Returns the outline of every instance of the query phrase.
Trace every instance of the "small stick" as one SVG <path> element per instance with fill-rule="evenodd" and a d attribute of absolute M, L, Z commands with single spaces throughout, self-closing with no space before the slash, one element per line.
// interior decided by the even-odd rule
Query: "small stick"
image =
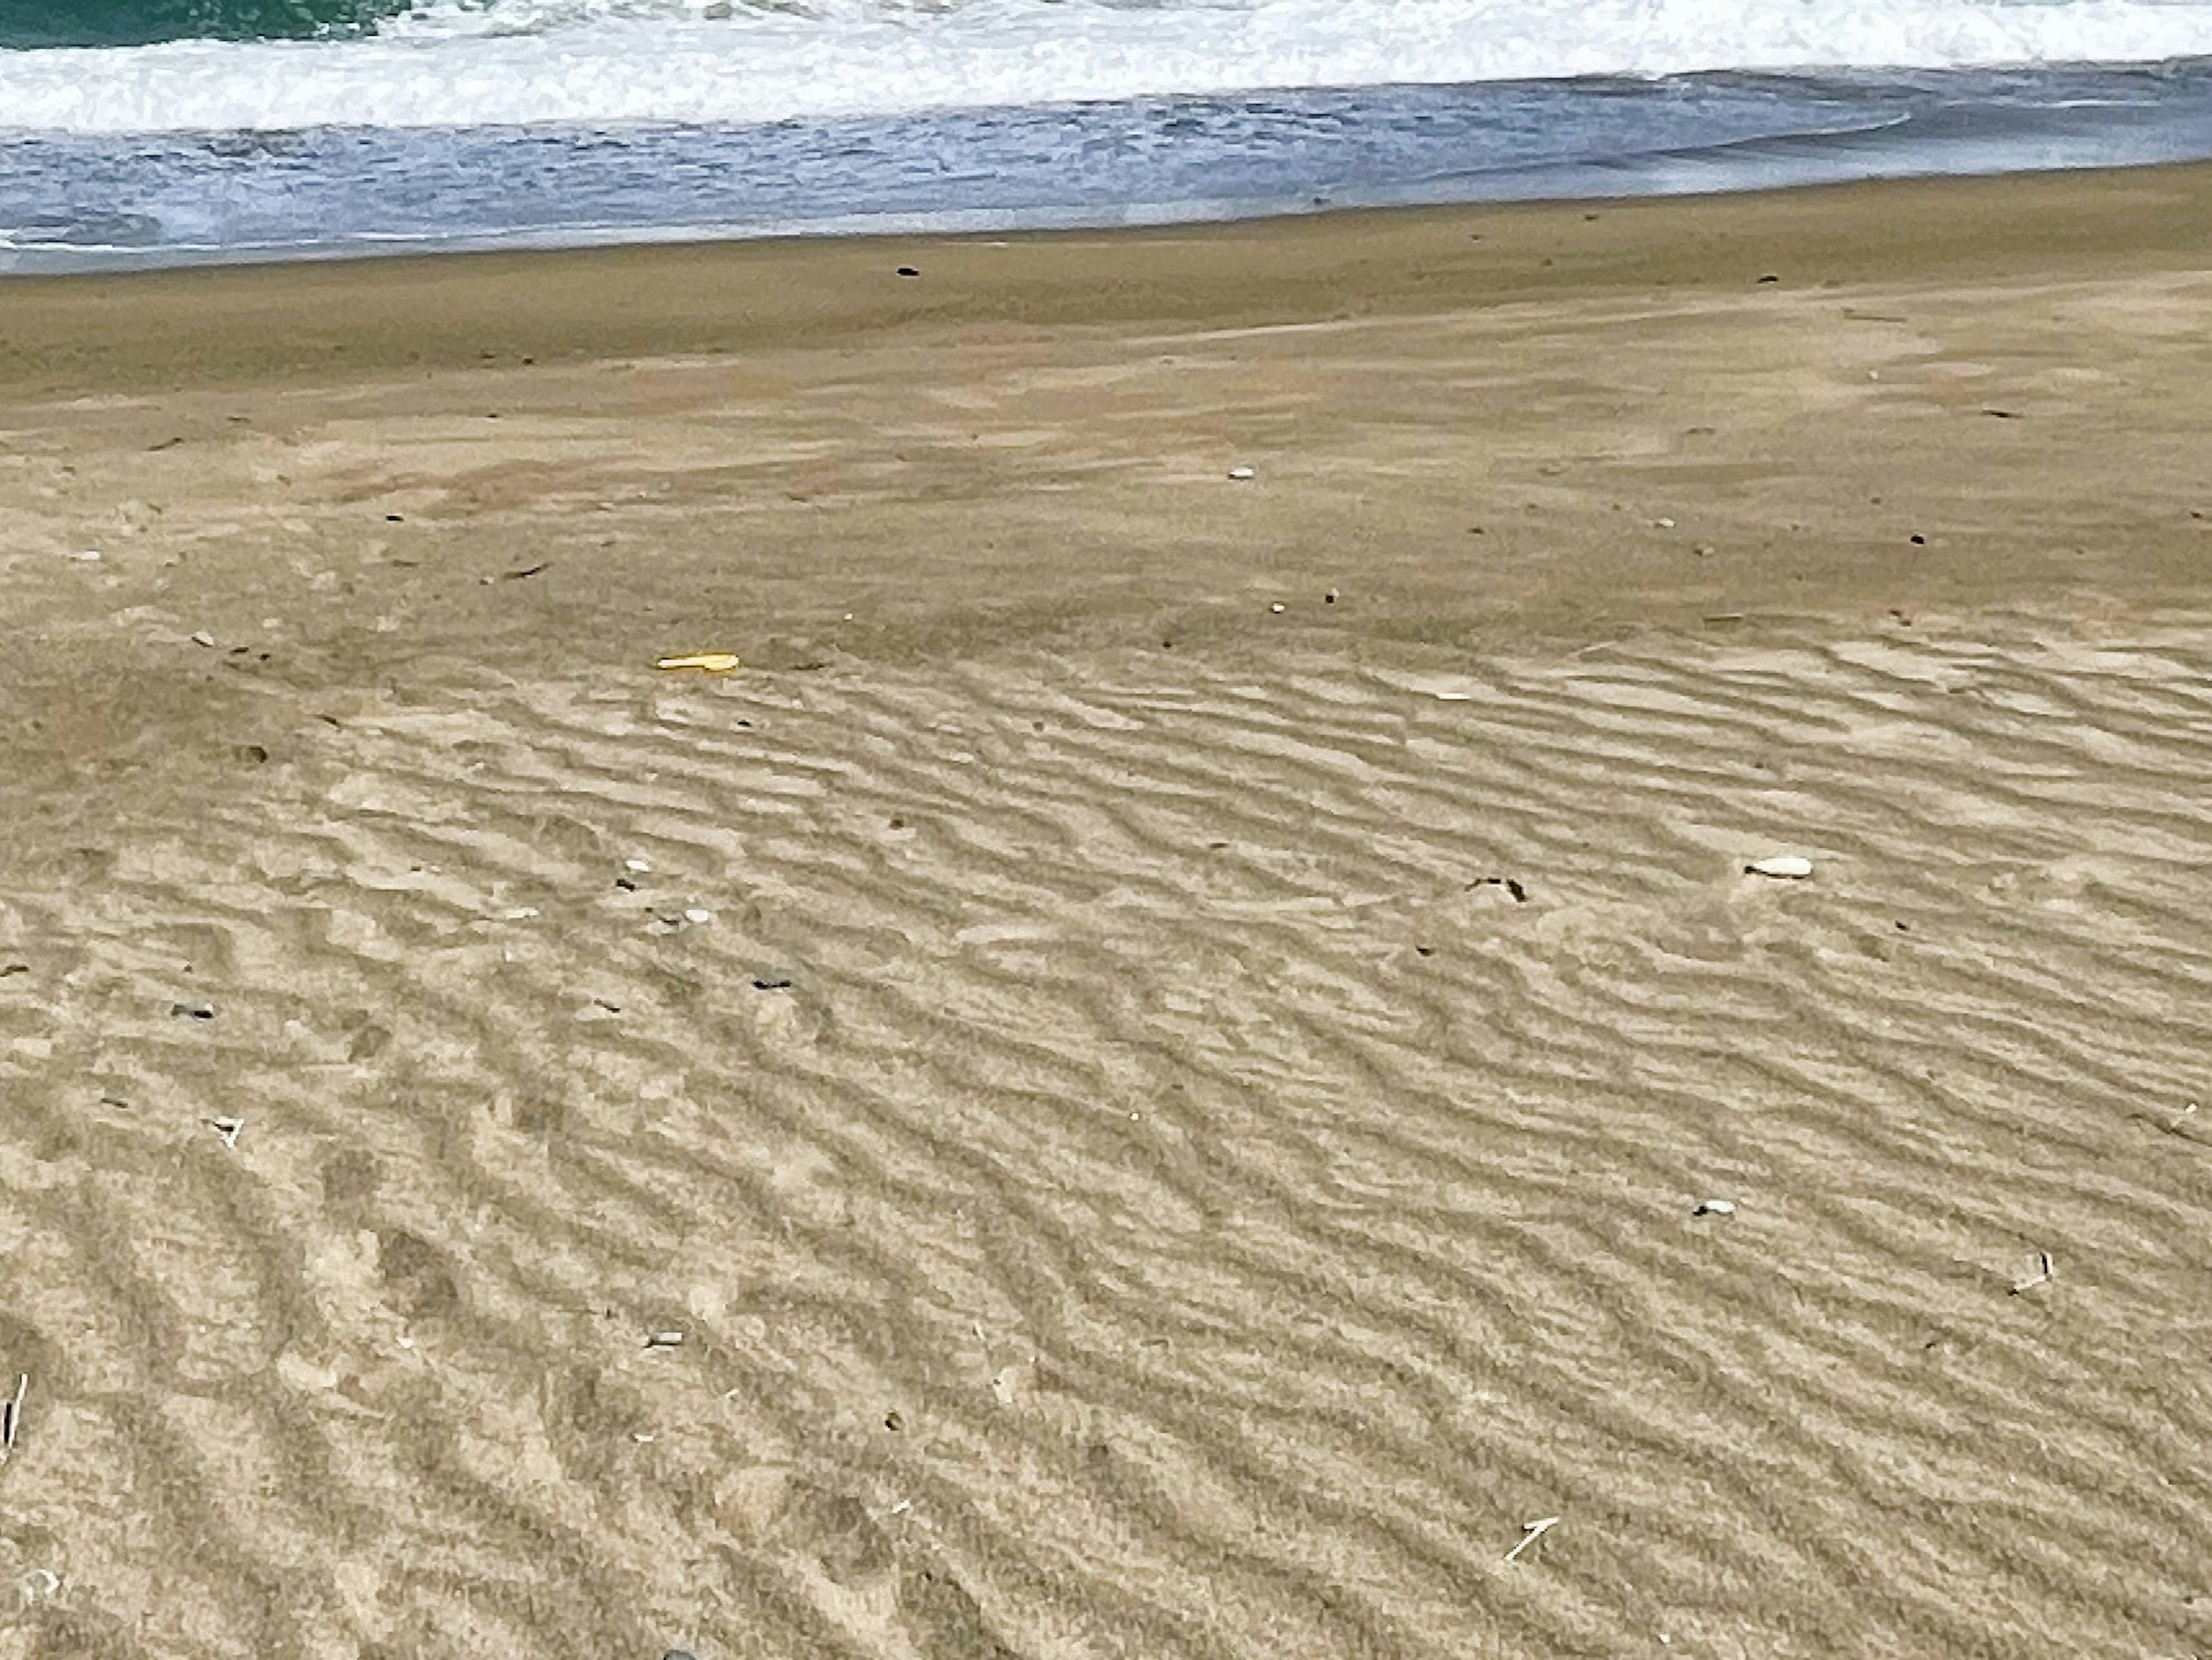
<path fill-rule="evenodd" d="M 1523 1523 L 1524 1537 L 1504 1556 L 1504 1560 L 1508 1563 L 1516 1560 L 1526 1549 L 1563 1520 L 1562 1517 L 1553 1516 Z"/>
<path fill-rule="evenodd" d="M 20 1430 L 28 1382 L 27 1374 L 19 1374 L 19 1382 L 12 1401 L 0 1402 L 0 1462 L 4 1462 L 15 1446 Z"/>
<path fill-rule="evenodd" d="M 2054 1278 L 2054 1265 L 2049 1251 L 2039 1252 L 2039 1269 L 2038 1273 L 2012 1286 L 2009 1294 L 2019 1295 L 2050 1281 Z"/>

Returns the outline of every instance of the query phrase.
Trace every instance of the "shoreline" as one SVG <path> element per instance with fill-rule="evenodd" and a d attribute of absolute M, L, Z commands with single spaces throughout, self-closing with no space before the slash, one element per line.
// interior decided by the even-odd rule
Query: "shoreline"
<path fill-rule="evenodd" d="M 425 255 L 0 278 L 0 397 L 190 378 L 202 384 L 294 375 L 346 376 L 503 362 L 732 351 L 939 328 L 1252 325 L 1662 289 L 1724 292 L 1772 276 L 1780 288 L 2037 276 L 2187 268 L 2205 251 L 2197 224 L 2212 197 L 2212 162 L 2102 170 L 1866 181 L 1717 195 L 1354 210 L 1269 219 L 1097 231 L 767 240 Z"/>

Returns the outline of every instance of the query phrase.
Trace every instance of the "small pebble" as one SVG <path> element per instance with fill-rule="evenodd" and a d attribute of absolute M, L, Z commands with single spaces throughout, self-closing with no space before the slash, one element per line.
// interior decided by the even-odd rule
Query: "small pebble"
<path fill-rule="evenodd" d="M 711 923 L 714 919 L 714 913 L 710 909 L 702 907 L 687 908 L 683 914 L 684 921 L 696 926 L 702 926 Z"/>
<path fill-rule="evenodd" d="M 1230 469 L 1227 474 L 1229 479 L 1239 481 L 1249 481 L 1256 477 L 1255 469 L 1248 465 L 1240 465 Z"/>
<path fill-rule="evenodd" d="M 192 642 L 204 648 L 213 648 L 216 643 L 213 635 L 204 630 L 196 632 L 190 636 Z"/>
<path fill-rule="evenodd" d="M 1723 1198 L 1710 1198 L 1700 1202 L 1694 1209 L 1693 1214 L 1698 1216 L 1714 1216 L 1727 1217 L 1735 1214 L 1737 1207 L 1734 1201 Z"/>
<path fill-rule="evenodd" d="M 646 1347 L 649 1349 L 672 1349 L 682 1347 L 684 1341 L 684 1333 L 679 1330 L 665 1330 L 653 1333 L 647 1337 Z"/>
<path fill-rule="evenodd" d="M 170 1012 L 174 1018 L 185 1018 L 210 1022 L 216 1016 L 216 1010 L 211 1003 L 198 1001 L 179 1001 L 173 1003 Z"/>
<path fill-rule="evenodd" d="M 85 550 L 72 553 L 68 556 L 75 561 L 83 562 L 96 562 L 101 561 L 103 556 L 100 551 L 94 550 Z"/>
<path fill-rule="evenodd" d="M 765 974 L 755 978 L 752 983 L 756 990 L 769 991 L 791 988 L 794 982 L 788 976 Z"/>
<path fill-rule="evenodd" d="M 633 873 L 639 874 L 650 873 L 652 869 L 649 861 L 641 858 L 631 858 L 625 860 L 625 869 Z"/>
<path fill-rule="evenodd" d="M 1283 614 L 1286 608 L 1283 603 L 1279 602 L 1271 603 L 1270 609 L 1272 614 Z"/>
<path fill-rule="evenodd" d="M 1803 879 L 1813 875 L 1814 867 L 1810 860 L 1799 855 L 1774 855 L 1753 860 L 1745 866 L 1746 873 L 1778 879 Z"/>
<path fill-rule="evenodd" d="M 1675 527 L 1676 521 L 1672 517 L 1661 517 L 1651 521 L 1655 527 L 1663 529 L 1671 529 Z"/>

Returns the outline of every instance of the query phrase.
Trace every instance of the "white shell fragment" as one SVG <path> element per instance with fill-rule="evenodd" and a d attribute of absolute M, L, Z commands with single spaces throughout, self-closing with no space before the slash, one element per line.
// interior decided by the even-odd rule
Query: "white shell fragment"
<path fill-rule="evenodd" d="M 711 909 L 702 907 L 687 908 L 683 914 L 685 921 L 695 926 L 702 926 L 709 924 L 714 920 L 714 914 Z"/>
<path fill-rule="evenodd" d="M 1724 1198 L 1709 1198 L 1699 1202 L 1692 1212 L 1695 1216 L 1734 1216 L 1737 1208 L 1735 1202 Z"/>
<path fill-rule="evenodd" d="M 650 1350 L 672 1349 L 683 1347 L 686 1335 L 680 1330 L 663 1330 L 651 1333 L 647 1339 L 646 1347 Z"/>
<path fill-rule="evenodd" d="M 1749 862 L 1744 868 L 1747 873 L 1780 879 L 1803 879 L 1813 875 L 1814 866 L 1809 860 L 1799 855 L 1786 854 L 1765 857 Z"/>
<path fill-rule="evenodd" d="M 1249 481 L 1256 477 L 1255 470 L 1249 465 L 1241 465 L 1231 468 L 1226 475 L 1229 479 L 1238 481 Z"/>

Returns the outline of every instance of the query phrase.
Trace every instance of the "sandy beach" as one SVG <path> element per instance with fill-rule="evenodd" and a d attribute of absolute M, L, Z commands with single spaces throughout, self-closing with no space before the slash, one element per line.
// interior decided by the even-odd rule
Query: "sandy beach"
<path fill-rule="evenodd" d="M 738 245 L 8 281 L 0 313 L 0 1657 L 428 1657 L 1662 1656 L 2193 1657 L 2212 1641 L 2212 168 L 2184 168 L 1033 237 Z M 725 676 L 654 666 L 705 650 L 742 657 Z"/>

